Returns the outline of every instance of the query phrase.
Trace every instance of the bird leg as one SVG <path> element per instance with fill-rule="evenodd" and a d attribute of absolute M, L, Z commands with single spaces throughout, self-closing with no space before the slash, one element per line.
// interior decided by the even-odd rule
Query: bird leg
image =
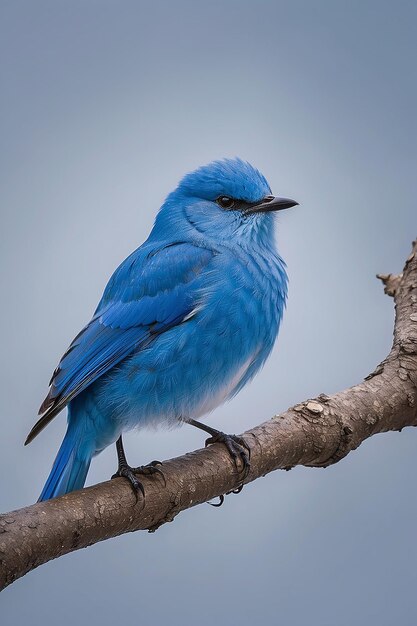
<path fill-rule="evenodd" d="M 120 436 L 116 443 L 118 462 L 118 470 L 111 478 L 125 477 L 131 485 L 137 500 L 139 491 L 142 493 L 143 497 L 145 497 L 144 485 L 137 479 L 136 474 L 148 476 L 156 474 L 161 475 L 165 484 L 165 478 L 163 473 L 157 466 L 163 464 L 159 461 L 153 461 L 147 465 L 141 466 L 134 468 L 128 464 L 125 453 L 122 440 L 122 436 Z"/>
<path fill-rule="evenodd" d="M 239 473 L 242 473 L 242 481 L 246 479 L 250 469 L 250 448 L 243 438 L 235 435 L 228 435 L 193 419 L 190 419 L 186 422 L 206 432 L 211 435 L 205 442 L 206 446 L 216 443 L 223 443 L 226 447 Z M 238 491 L 233 491 L 239 493 L 243 485 L 238 486 Z M 240 459 L 241 467 L 239 467 L 238 459 Z"/>

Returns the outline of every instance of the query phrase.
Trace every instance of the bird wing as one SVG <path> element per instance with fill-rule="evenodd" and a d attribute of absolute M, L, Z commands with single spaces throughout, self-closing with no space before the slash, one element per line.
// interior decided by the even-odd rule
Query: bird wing
<path fill-rule="evenodd" d="M 155 336 L 185 321 L 195 306 L 201 275 L 215 253 L 211 250 L 184 241 L 158 247 L 142 246 L 122 263 L 109 281 L 99 305 L 91 321 L 75 338 L 63 356 L 51 379 L 49 392 L 39 410 L 40 418 L 27 437 L 25 445 L 31 441 L 68 403 L 101 376 L 133 352 L 149 344 Z"/>

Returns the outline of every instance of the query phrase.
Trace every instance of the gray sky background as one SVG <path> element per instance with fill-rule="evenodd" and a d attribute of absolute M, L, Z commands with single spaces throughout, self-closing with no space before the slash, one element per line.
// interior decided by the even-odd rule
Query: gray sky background
<path fill-rule="evenodd" d="M 217 157 L 240 155 L 264 171 L 274 192 L 296 198 L 301 206 L 279 216 L 278 241 L 291 275 L 289 303 L 277 347 L 260 376 L 231 403 L 217 410 L 207 421 L 229 432 L 240 432 L 303 399 L 321 392 L 331 393 L 361 380 L 386 354 L 391 343 L 393 307 L 374 274 L 401 270 L 416 231 L 417 4 L 413 1 L 194 1 L 0 0 L 0 209 L 1 213 L 0 402 L 0 510 L 10 510 L 36 501 L 66 428 L 64 413 L 27 449 L 22 443 L 35 418 L 52 370 L 71 339 L 90 316 L 114 267 L 146 238 L 159 205 L 184 173 Z M 144 624 L 182 626 L 281 624 L 286 626 L 415 625 L 417 618 L 416 571 L 417 549 L 417 430 L 408 430 L 375 437 L 341 463 L 324 471 L 300 468 L 271 475 L 245 488 L 240 496 L 230 496 L 219 511 L 206 505 L 187 512 L 153 535 L 139 533 L 112 540 L 45 565 L 8 588 L 0 597 L 1 625 Z M 128 458 L 135 464 L 175 456 L 202 445 L 204 438 L 195 428 L 136 434 L 127 437 Z M 116 470 L 115 450 L 109 449 L 93 462 L 88 484 L 106 479 Z"/>

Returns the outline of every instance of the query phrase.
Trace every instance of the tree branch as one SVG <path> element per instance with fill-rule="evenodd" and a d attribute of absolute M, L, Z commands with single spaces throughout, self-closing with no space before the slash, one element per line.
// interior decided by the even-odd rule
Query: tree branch
<path fill-rule="evenodd" d="M 332 396 L 322 394 L 295 406 L 243 434 L 251 450 L 251 468 L 245 482 L 250 482 L 276 469 L 288 469 L 297 465 L 325 467 L 337 462 L 374 434 L 417 425 L 417 242 L 414 243 L 402 275 L 378 275 L 385 286 L 385 292 L 394 298 L 396 312 L 393 345 L 388 357 L 361 383 Z M 139 530 L 153 531 L 163 524 L 174 519 L 177 513 L 237 488 L 239 477 L 223 445 L 216 444 L 164 463 L 165 486 L 158 478 L 143 478 L 147 499 L 137 502 L 129 484 L 123 479 L 110 481 L 0 516 L 0 590 L 41 564 L 67 553 L 124 533 Z"/>

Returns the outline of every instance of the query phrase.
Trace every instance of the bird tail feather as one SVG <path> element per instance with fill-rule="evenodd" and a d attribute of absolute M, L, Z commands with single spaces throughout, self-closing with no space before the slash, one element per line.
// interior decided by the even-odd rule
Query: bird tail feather
<path fill-rule="evenodd" d="M 93 454 L 90 446 L 83 442 L 78 429 L 69 427 L 56 457 L 51 471 L 40 496 L 38 502 L 48 500 L 70 492 L 74 490 L 81 489 L 84 485 Z"/>

